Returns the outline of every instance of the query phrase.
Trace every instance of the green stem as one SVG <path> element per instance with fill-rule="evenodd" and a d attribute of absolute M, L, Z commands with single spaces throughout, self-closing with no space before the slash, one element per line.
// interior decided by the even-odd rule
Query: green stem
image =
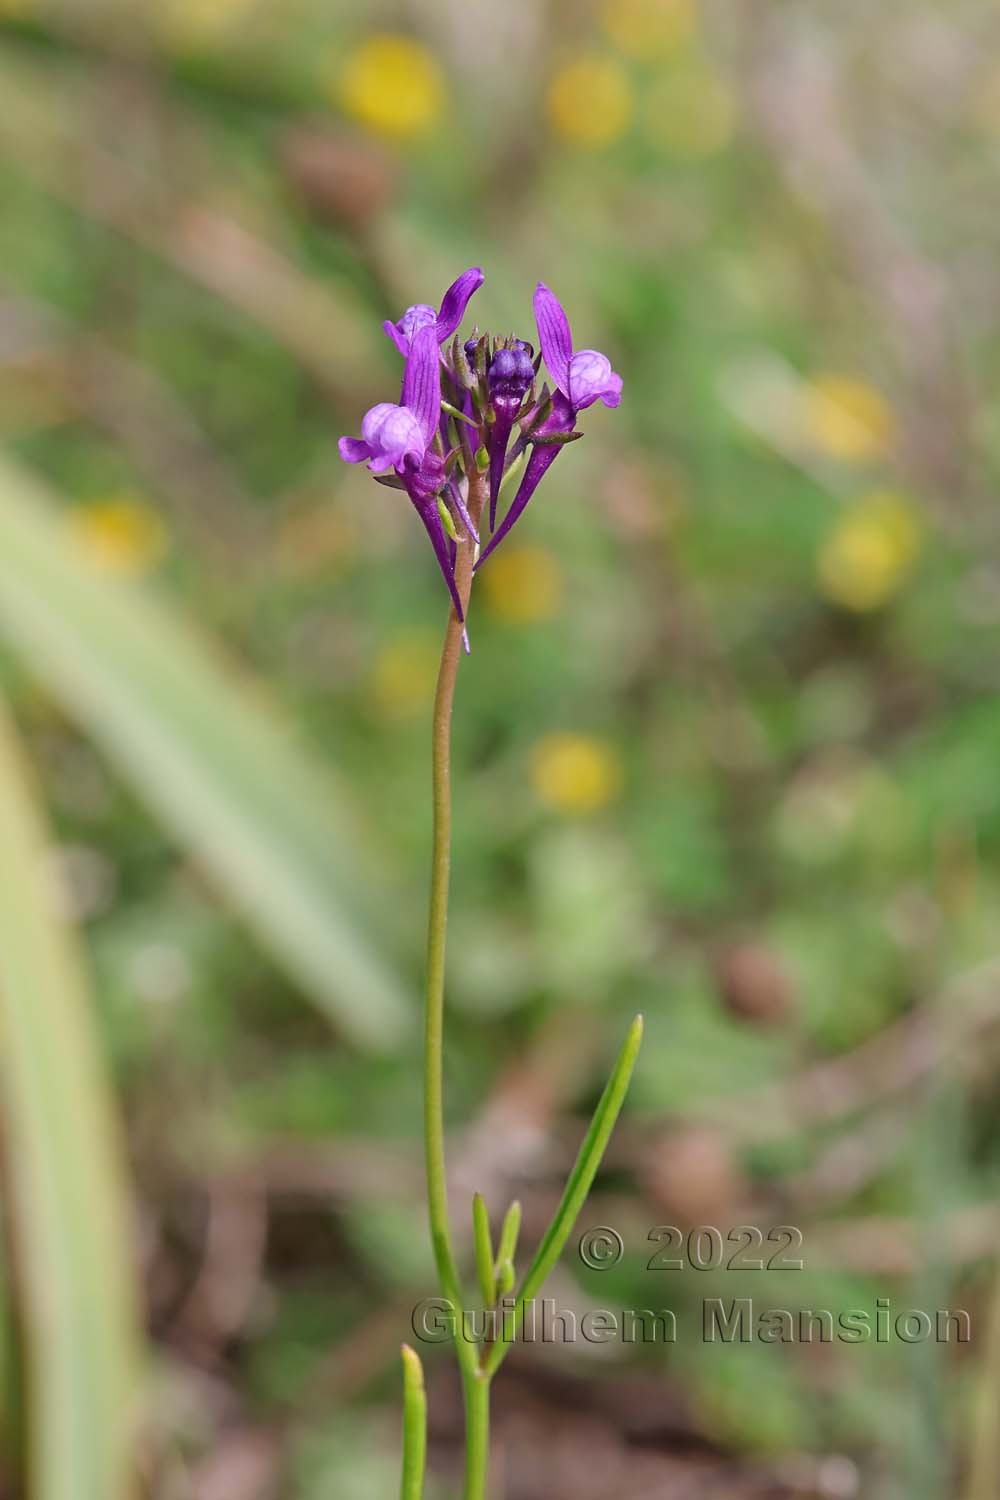
<path fill-rule="evenodd" d="M 431 1238 L 442 1294 L 453 1306 L 456 1317 L 456 1355 L 461 1369 L 467 1416 L 467 1443 L 465 1500 L 485 1500 L 488 1435 L 488 1383 L 479 1374 L 477 1351 L 464 1332 L 464 1301 L 452 1244 L 447 1193 L 443 1101 L 443 1051 L 445 962 L 451 843 L 451 725 L 458 665 L 462 654 L 462 626 L 452 609 L 446 627 L 434 704 L 432 742 L 433 830 L 427 957 L 424 1047 L 424 1132 L 427 1194 Z M 473 548 L 470 538 L 459 544 L 455 582 L 466 613 L 472 584 Z M 488 482 L 473 466 L 469 486 L 468 508 L 474 524 L 478 526 Z"/>
<path fill-rule="evenodd" d="M 464 1381 L 466 1436 L 466 1464 L 463 1500 L 486 1500 L 489 1457 L 490 1391 L 491 1377 L 478 1371 Z"/>

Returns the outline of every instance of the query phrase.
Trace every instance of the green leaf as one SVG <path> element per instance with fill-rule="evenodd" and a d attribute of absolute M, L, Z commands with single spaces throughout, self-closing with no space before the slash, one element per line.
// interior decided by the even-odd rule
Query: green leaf
<path fill-rule="evenodd" d="M 509 1207 L 503 1221 L 496 1257 L 496 1276 L 502 1280 L 502 1268 L 507 1267 L 513 1268 L 521 1225 L 522 1211 L 520 1202 L 514 1199 Z M 510 1290 L 509 1286 L 503 1290 Z"/>
<path fill-rule="evenodd" d="M 483 1196 L 477 1192 L 473 1198 L 473 1221 L 475 1256 L 478 1279 L 484 1307 L 488 1309 L 493 1307 L 496 1301 L 497 1293 L 494 1271 L 494 1261 L 488 1213 Z"/>
<path fill-rule="evenodd" d="M 416 1352 L 405 1343 L 402 1348 L 404 1387 L 404 1408 L 402 1474 L 400 1493 L 401 1500 L 422 1500 L 426 1457 L 426 1400 L 422 1364 Z"/>
<path fill-rule="evenodd" d="M 124 1500 L 131 1495 L 139 1398 L 139 1327 L 124 1163 L 108 1080 L 102 1067 L 82 962 L 70 929 L 54 915 L 45 831 L 21 751 L 5 711 L 0 710 L 0 845 L 10 877 L 0 884 L 0 1077 L 7 1160 L 12 1174 L 14 1238 L 19 1266 L 29 1386 L 33 1500 Z"/>
<path fill-rule="evenodd" d="M 357 853 L 361 841 L 349 815 L 346 794 L 300 749 L 262 694 L 242 681 L 207 639 L 143 585 L 106 576 L 77 548 L 40 485 L 4 458 L 0 463 L 0 630 L 120 768 L 174 837 L 203 864 L 291 977 L 357 1043 L 378 1051 L 396 1045 L 411 1019 L 400 983 L 364 930 L 360 892 L 364 886 Z"/>
<path fill-rule="evenodd" d="M 558 1260 L 588 1195 L 624 1101 L 642 1040 L 643 1018 L 639 1014 L 632 1023 L 612 1073 L 595 1111 L 555 1215 L 529 1267 L 517 1297 L 514 1313 L 514 1327 L 519 1326 L 526 1306 L 536 1295 Z M 491 1346 L 483 1364 L 484 1373 L 490 1377 L 502 1362 L 510 1346 L 506 1340 L 499 1340 Z"/>

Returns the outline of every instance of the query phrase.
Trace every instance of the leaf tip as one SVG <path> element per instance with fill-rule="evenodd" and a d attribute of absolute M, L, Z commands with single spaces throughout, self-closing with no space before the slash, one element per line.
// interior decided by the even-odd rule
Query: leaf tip
<path fill-rule="evenodd" d="M 401 1346 L 401 1356 L 403 1365 L 404 1383 L 408 1390 L 416 1392 L 423 1390 L 423 1369 L 421 1360 L 415 1350 L 404 1342 Z"/>

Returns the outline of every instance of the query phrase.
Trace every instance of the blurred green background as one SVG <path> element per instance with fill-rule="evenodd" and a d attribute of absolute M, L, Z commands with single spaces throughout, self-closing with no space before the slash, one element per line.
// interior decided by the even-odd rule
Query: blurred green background
<path fill-rule="evenodd" d="M 497 1386 L 497 1500 L 802 1496 L 985 1500 L 999 1493 L 1000 1312 L 996 1288 L 1000 845 L 998 460 L 1000 21 L 985 2 L 729 0 L 384 0 L 165 0 L 161 5 L 0 0 L 0 678 L 13 722 L 0 727 L 0 1072 L 6 1188 L 0 1307 L 0 1493 L 8 1500 L 123 1500 L 125 1415 L 140 1424 L 139 1492 L 159 1500 L 373 1500 L 396 1492 L 399 1343 L 433 1281 L 421 1202 L 417 1019 L 429 834 L 428 723 L 445 594 L 410 506 L 337 460 L 336 438 L 395 390 L 399 361 L 379 325 L 479 263 L 489 279 L 470 310 L 482 326 L 531 338 L 530 294 L 541 277 L 567 302 L 578 343 L 605 349 L 626 381 L 621 411 L 596 408 L 506 545 L 478 578 L 459 692 L 448 1071 L 456 1217 L 478 1186 L 498 1218 L 512 1193 L 525 1201 L 525 1238 L 540 1234 L 627 1018 L 644 1010 L 648 1035 L 628 1107 L 583 1224 L 616 1226 L 626 1253 L 614 1270 L 588 1271 L 569 1253 L 551 1291 L 562 1307 L 673 1307 L 681 1330 L 673 1347 L 537 1346 L 514 1354 Z M 969 1309 L 970 1343 L 706 1346 L 697 1334 L 701 1299 L 741 1295 L 764 1307 Z M 647 1271 L 652 1227 L 800 1227 L 802 1271 Z M 427 1350 L 435 1497 L 454 1491 L 459 1402 L 447 1350 Z"/>

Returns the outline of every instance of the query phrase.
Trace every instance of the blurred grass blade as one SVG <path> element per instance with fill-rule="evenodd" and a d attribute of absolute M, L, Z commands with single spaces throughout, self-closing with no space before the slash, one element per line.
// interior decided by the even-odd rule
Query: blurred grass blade
<path fill-rule="evenodd" d="M 997 1421 L 997 1404 L 1000 1387 L 1000 1265 L 994 1269 L 984 1346 L 977 1371 L 970 1405 L 971 1429 L 963 1500 L 995 1500 L 1000 1478 L 1000 1425 Z"/>
<path fill-rule="evenodd" d="M 473 1223 L 475 1256 L 478 1280 L 484 1307 L 488 1309 L 494 1306 L 497 1296 L 494 1268 L 494 1260 L 487 1206 L 481 1194 L 476 1192 L 473 1199 Z"/>
<path fill-rule="evenodd" d="M 639 1015 L 633 1021 L 611 1075 L 595 1111 L 553 1219 L 529 1267 L 517 1297 L 514 1314 L 514 1327 L 519 1326 L 526 1306 L 536 1295 L 558 1260 L 588 1195 L 624 1101 L 642 1040 L 644 1019 Z M 483 1367 L 491 1375 L 498 1368 L 511 1345 L 505 1338 L 493 1344 Z"/>
<path fill-rule="evenodd" d="M 402 1351 L 404 1386 L 404 1409 L 402 1475 L 400 1492 L 401 1500 L 423 1500 L 426 1454 L 426 1428 L 427 1418 L 425 1389 L 421 1360 L 410 1346 L 403 1344 Z"/>
<path fill-rule="evenodd" d="M 137 1414 L 139 1337 L 124 1173 L 108 1083 L 101 1065 L 84 975 L 72 935 L 51 910 L 45 835 L 28 776 L 6 712 L 0 708 L 0 843 L 8 876 L 0 887 L 0 1075 L 3 1115 L 13 1194 L 13 1229 L 27 1349 L 32 1500 L 123 1500 L 132 1492 L 133 1430 Z"/>
<path fill-rule="evenodd" d="M 359 832 L 348 817 L 345 796 L 296 745 L 260 696 L 244 687 L 194 628 L 138 584 L 105 576 L 76 546 L 39 485 L 11 462 L 0 457 L 0 629 L 132 782 L 163 823 L 212 873 L 283 967 L 355 1042 L 378 1050 L 397 1042 L 410 1016 L 399 982 L 362 928 Z"/>

